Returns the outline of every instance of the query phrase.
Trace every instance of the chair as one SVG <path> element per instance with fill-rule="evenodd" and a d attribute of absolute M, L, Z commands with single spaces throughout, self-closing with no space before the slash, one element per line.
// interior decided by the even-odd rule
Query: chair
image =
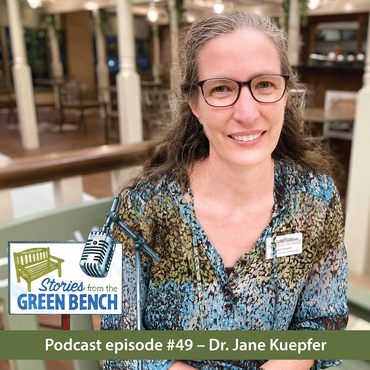
<path fill-rule="evenodd" d="M 294 105 L 299 108 L 303 109 L 305 106 L 305 104 L 306 90 L 302 89 L 291 89 L 288 94 L 292 96 L 291 100 Z"/>
<path fill-rule="evenodd" d="M 70 110 L 78 110 L 80 115 L 79 123 L 82 127 L 85 134 L 87 132 L 85 118 L 85 110 L 95 108 L 101 107 L 101 103 L 97 100 L 84 100 L 82 97 L 82 93 L 83 89 L 81 84 L 74 78 L 69 77 L 57 82 L 58 95 L 59 99 L 59 117 L 60 131 L 62 131 L 63 124 L 66 120 L 65 111 Z"/>
<path fill-rule="evenodd" d="M 339 91 L 327 90 L 325 93 L 325 98 L 324 109 L 327 110 L 342 112 L 349 112 L 355 115 L 356 106 L 357 92 L 343 91 Z M 333 122 L 323 122 L 323 138 L 332 138 L 348 140 L 352 140 L 353 121 L 337 121 Z"/>
<path fill-rule="evenodd" d="M 142 113 L 144 133 L 144 140 L 148 140 L 152 139 L 158 129 L 165 124 L 171 117 L 171 108 L 170 103 L 172 90 L 163 88 L 153 87 L 142 87 Z M 111 140 L 115 140 L 119 141 L 119 131 L 118 122 L 119 116 L 116 95 L 111 94 L 111 99 L 109 104 L 105 104 L 105 113 L 106 117 L 105 122 L 105 130 L 106 144 Z"/>
<path fill-rule="evenodd" d="M 155 135 L 158 130 L 170 120 L 172 115 L 171 104 L 170 104 L 173 91 L 169 89 L 159 88 L 142 88 L 142 108 L 143 116 L 144 132 L 147 139 L 151 139 Z"/>
<path fill-rule="evenodd" d="M 115 86 L 109 88 L 109 96 L 104 88 L 100 93 L 100 99 L 103 103 L 104 107 L 105 121 L 104 120 L 105 132 L 105 141 L 107 145 L 110 140 L 119 141 L 119 137 L 118 118 L 119 120 L 118 111 L 118 107 L 117 90 Z"/>

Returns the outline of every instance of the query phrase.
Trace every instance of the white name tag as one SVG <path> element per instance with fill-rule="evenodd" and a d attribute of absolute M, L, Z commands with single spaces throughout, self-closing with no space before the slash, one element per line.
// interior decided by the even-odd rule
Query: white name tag
<path fill-rule="evenodd" d="M 276 247 L 277 257 L 281 257 L 298 254 L 302 252 L 302 233 L 296 233 L 294 234 L 290 234 L 278 236 L 276 238 Z M 266 259 L 270 259 L 273 258 L 272 238 L 266 238 Z"/>

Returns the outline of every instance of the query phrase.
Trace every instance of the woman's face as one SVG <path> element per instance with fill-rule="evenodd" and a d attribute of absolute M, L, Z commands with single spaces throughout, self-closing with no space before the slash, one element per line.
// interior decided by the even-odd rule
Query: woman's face
<path fill-rule="evenodd" d="M 273 103 L 259 103 L 252 97 L 248 86 L 243 86 L 238 100 L 234 105 L 222 108 L 209 106 L 205 101 L 199 87 L 199 95 L 196 102 L 189 102 L 190 108 L 203 126 L 210 143 L 210 152 L 208 160 L 221 164 L 223 162 L 229 166 L 246 167 L 259 165 L 271 160 L 271 155 L 277 144 L 281 132 L 284 116 L 284 109 L 286 102 L 286 94 L 280 101 Z M 242 82 L 247 81 L 257 76 L 267 74 L 281 74 L 280 60 L 274 45 L 267 36 L 257 31 L 249 30 L 239 30 L 232 33 L 215 38 L 205 43 L 199 51 L 198 64 L 199 81 L 212 78 L 227 78 Z"/>

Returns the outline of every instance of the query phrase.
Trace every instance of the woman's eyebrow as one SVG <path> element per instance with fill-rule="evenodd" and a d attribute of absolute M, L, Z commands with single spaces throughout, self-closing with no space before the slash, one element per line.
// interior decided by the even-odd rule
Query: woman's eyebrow
<path fill-rule="evenodd" d="M 267 75 L 279 75 L 281 74 L 280 70 L 279 72 L 274 72 L 271 71 L 267 72 L 260 72 L 249 75 L 251 76 L 247 79 L 242 80 L 244 81 L 240 81 L 236 79 L 231 77 L 221 76 L 210 77 L 205 80 L 212 79 L 229 79 L 237 81 L 242 82 L 248 81 L 256 77 Z"/>

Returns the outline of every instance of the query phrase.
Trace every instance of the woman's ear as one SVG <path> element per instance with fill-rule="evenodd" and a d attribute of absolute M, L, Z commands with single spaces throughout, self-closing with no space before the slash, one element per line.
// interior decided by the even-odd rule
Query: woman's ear
<path fill-rule="evenodd" d="M 199 111 L 198 107 L 198 103 L 190 100 L 189 98 L 188 101 L 188 105 L 189 105 L 191 109 L 193 114 L 197 117 L 198 121 L 201 123 Z"/>

